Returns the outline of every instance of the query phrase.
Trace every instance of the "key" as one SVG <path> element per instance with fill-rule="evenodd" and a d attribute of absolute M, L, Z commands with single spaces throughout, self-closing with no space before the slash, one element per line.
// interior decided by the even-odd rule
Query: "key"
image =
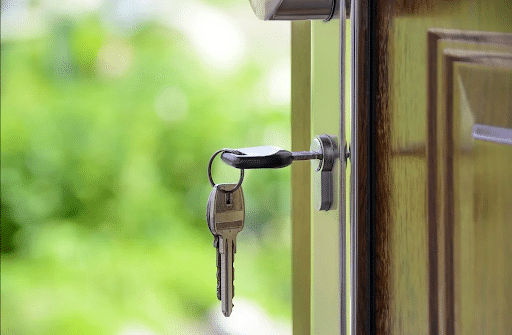
<path fill-rule="evenodd" d="M 292 152 L 272 146 L 261 146 L 259 147 L 255 147 L 236 149 L 240 154 L 229 152 L 225 152 L 221 154 L 221 159 L 230 166 L 241 169 L 281 168 L 286 167 L 296 160 L 303 160 L 322 159 L 322 153 L 313 151 Z"/>
<path fill-rule="evenodd" d="M 245 208 L 242 187 L 231 193 L 225 191 L 231 190 L 236 184 L 216 184 L 212 190 L 209 199 L 207 208 L 208 210 L 207 218 L 210 229 L 213 234 L 218 236 L 218 252 L 220 255 L 220 297 L 223 314 L 228 318 L 231 314 L 233 306 L 232 302 L 234 291 L 233 277 L 234 272 L 233 268 L 234 256 L 236 252 L 236 238 L 238 233 L 243 229 L 245 216 Z"/>

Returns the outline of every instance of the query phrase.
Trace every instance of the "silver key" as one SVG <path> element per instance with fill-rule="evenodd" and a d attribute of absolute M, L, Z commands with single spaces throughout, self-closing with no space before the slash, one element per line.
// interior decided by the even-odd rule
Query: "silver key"
<path fill-rule="evenodd" d="M 220 254 L 220 288 L 223 314 L 227 317 L 231 314 L 233 305 L 232 300 L 234 292 L 233 277 L 234 272 L 233 269 L 234 253 L 236 252 L 236 235 L 243 229 L 245 216 L 245 208 L 242 187 L 231 193 L 226 192 L 226 190 L 231 190 L 236 184 L 216 184 L 212 191 L 208 203 L 208 224 L 212 233 L 219 236 L 218 241 L 218 250 Z"/>

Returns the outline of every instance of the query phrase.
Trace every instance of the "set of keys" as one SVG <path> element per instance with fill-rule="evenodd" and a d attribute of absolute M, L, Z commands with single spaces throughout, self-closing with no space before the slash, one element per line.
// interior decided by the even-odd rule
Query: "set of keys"
<path fill-rule="evenodd" d="M 229 317 L 232 311 L 233 306 L 232 301 L 234 294 L 234 269 L 233 264 L 236 251 L 236 238 L 238 233 L 243 229 L 245 216 L 245 209 L 243 193 L 241 186 L 232 191 L 237 186 L 234 184 L 218 184 L 213 187 L 207 205 L 207 220 L 209 228 L 214 237 L 214 246 L 217 252 L 217 298 L 222 301 L 222 311 L 225 316 Z"/>
<path fill-rule="evenodd" d="M 232 314 L 234 291 L 234 256 L 236 252 L 236 241 L 237 235 L 244 228 L 245 212 L 245 207 L 243 191 L 241 186 L 244 178 L 244 169 L 273 168 L 281 168 L 289 165 L 295 160 L 301 160 L 322 159 L 322 153 L 317 151 L 307 152 L 292 152 L 273 147 L 267 146 L 238 149 L 221 149 L 213 154 L 208 165 L 208 177 L 213 188 L 210 194 L 207 204 L 207 221 L 209 229 L 214 237 L 214 246 L 217 252 L 217 297 L 221 302 L 223 314 L 228 317 Z M 212 163 L 217 154 L 221 154 L 221 159 L 230 166 L 240 169 L 240 181 L 236 184 L 216 184 L 213 180 L 211 173 Z"/>
<path fill-rule="evenodd" d="M 208 167 L 208 177 L 213 188 L 210 194 L 207 204 L 207 221 L 210 231 L 214 237 L 214 244 L 217 254 L 216 260 L 217 270 L 217 297 L 221 302 L 223 314 L 228 318 L 231 314 L 233 305 L 232 301 L 234 294 L 234 255 L 236 252 L 236 236 L 244 228 L 245 212 L 245 206 L 243 192 L 241 185 L 243 180 L 244 173 L 242 168 L 240 180 L 238 184 L 215 184 L 211 175 L 211 166 L 214 158 L 220 153 L 228 152 L 239 153 L 236 151 L 227 149 L 223 149 L 216 152 L 210 160 Z"/>

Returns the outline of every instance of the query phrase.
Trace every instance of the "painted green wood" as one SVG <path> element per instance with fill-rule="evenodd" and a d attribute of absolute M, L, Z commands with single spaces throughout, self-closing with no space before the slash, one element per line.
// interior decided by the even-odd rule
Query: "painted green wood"
<path fill-rule="evenodd" d="M 311 214 L 312 219 L 311 238 L 311 332 L 315 334 L 337 334 L 341 333 L 340 324 L 340 299 L 341 295 L 340 280 L 340 230 L 339 219 L 339 211 L 335 208 L 329 211 L 320 212 L 313 208 Z M 334 20 L 327 23 L 320 21 L 313 21 L 311 35 L 312 50 L 311 59 L 311 135 L 330 134 L 340 137 L 340 59 L 340 20 Z M 339 164 L 334 172 L 336 187 L 338 184 Z M 337 196 L 340 188 L 336 188 L 334 192 Z M 334 202 L 337 206 L 338 198 Z"/>
<path fill-rule="evenodd" d="M 339 213 L 338 198 L 334 209 L 325 213 L 317 211 L 311 201 L 311 174 L 313 170 L 308 162 L 297 162 L 292 165 L 292 194 L 293 302 L 293 334 L 341 334 L 341 315 L 340 246 L 341 228 L 346 230 L 346 260 L 350 259 L 348 211 L 346 226 L 339 226 Z M 335 20 L 328 23 L 320 21 L 292 22 L 292 150 L 308 150 L 313 136 L 325 133 L 335 135 L 340 139 L 340 20 Z M 345 121 L 349 124 L 350 106 L 348 102 L 350 97 L 350 42 L 346 41 L 347 56 L 345 85 L 347 88 L 345 96 Z M 349 281 L 349 262 L 347 262 L 345 281 Z M 351 127 L 346 127 L 345 138 L 349 137 Z M 350 288 L 347 284 L 345 293 L 348 299 Z M 351 301 L 346 301 L 348 314 Z M 346 27 L 350 28 L 350 21 L 346 20 Z M 339 176 L 339 168 L 334 175 Z M 350 36 L 349 29 L 345 36 Z M 339 179 L 334 183 L 339 186 Z M 348 321 L 351 315 L 346 315 Z"/>
<path fill-rule="evenodd" d="M 311 222 L 310 209 L 310 167 L 308 162 L 297 162 L 291 165 L 292 209 L 292 287 L 293 300 L 292 304 L 293 326 L 293 335 L 310 335 L 310 280 L 311 266 L 310 262 L 311 244 L 310 239 L 311 233 L 310 226 Z M 311 21 L 292 21 L 291 58 L 292 77 L 291 120 L 291 145 L 293 151 L 309 150 L 311 134 L 310 130 L 311 84 Z"/>

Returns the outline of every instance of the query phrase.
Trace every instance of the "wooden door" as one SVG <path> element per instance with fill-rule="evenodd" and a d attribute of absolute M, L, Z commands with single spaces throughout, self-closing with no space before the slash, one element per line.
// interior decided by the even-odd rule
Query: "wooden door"
<path fill-rule="evenodd" d="M 353 34 L 353 73 L 352 197 L 352 332 L 359 334 L 508 334 L 512 332 L 512 132 L 512 2 L 508 0 L 429 0 L 425 1 L 353 0 L 352 14 Z"/>
<path fill-rule="evenodd" d="M 344 225 L 342 199 L 338 210 L 320 214 L 311 207 L 310 166 L 303 163 L 292 166 L 293 321 L 295 334 L 334 334 L 347 332 L 354 334 L 505 334 L 512 333 L 512 200 L 512 3 L 508 0 L 430 0 L 424 1 L 352 0 L 350 48 L 335 61 L 345 31 L 323 22 L 294 22 L 292 26 L 292 146 L 294 150 L 307 150 L 312 137 L 320 133 L 343 134 L 343 104 L 336 105 L 342 95 L 340 68 L 350 68 L 350 97 L 343 102 L 351 107 L 350 172 L 350 225 Z M 350 269 L 345 273 L 344 262 L 349 258 Z M 337 83 L 340 90 L 337 94 L 330 89 Z M 343 189 L 343 179 L 340 173 L 339 191 Z M 351 236 L 345 247 L 345 236 Z"/>

